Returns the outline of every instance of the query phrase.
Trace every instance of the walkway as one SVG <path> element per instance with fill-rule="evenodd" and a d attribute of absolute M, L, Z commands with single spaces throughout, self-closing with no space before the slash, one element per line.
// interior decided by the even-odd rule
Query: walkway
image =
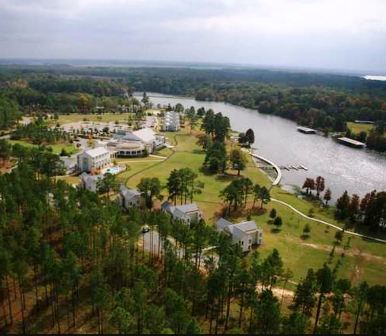
<path fill-rule="evenodd" d="M 289 204 L 287 203 L 271 197 L 271 201 L 281 204 L 289 208 L 294 211 L 294 212 L 307 219 L 312 221 L 321 223 L 329 226 L 334 228 L 338 230 L 342 230 L 342 228 L 328 222 L 318 219 L 310 217 L 295 208 Z M 345 233 L 355 236 L 356 236 L 370 240 L 376 241 L 382 243 L 386 243 L 386 240 L 369 236 L 364 235 L 350 231 L 346 230 Z"/>
<path fill-rule="evenodd" d="M 276 164 L 269 160 L 263 157 L 256 154 L 252 154 L 252 152 L 250 155 L 258 159 L 267 163 L 273 167 L 276 171 L 277 172 L 277 176 L 275 180 L 272 182 L 272 186 L 275 186 L 279 184 L 281 180 L 282 176 L 281 170 L 280 169 Z"/>

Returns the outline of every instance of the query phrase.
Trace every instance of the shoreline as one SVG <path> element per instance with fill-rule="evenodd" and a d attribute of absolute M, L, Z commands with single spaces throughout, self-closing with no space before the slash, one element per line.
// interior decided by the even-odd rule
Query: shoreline
<path fill-rule="evenodd" d="M 249 153 L 252 157 L 259 160 L 269 164 L 275 170 L 277 174 L 276 178 L 272 181 L 272 186 L 277 186 L 279 185 L 282 178 L 282 174 L 280 168 L 273 162 L 261 156 L 254 153 Z M 259 167 L 258 168 L 261 170 Z"/>

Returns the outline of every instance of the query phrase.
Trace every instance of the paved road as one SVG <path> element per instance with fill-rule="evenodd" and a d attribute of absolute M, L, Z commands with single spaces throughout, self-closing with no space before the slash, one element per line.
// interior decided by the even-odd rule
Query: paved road
<path fill-rule="evenodd" d="M 318 219 L 310 217 L 295 208 L 289 204 L 287 203 L 271 197 L 271 201 L 281 204 L 288 207 L 289 208 L 301 216 L 311 221 L 318 222 L 329 226 L 334 228 L 338 230 L 342 230 L 342 228 L 328 222 Z M 363 238 L 375 241 L 382 243 L 386 243 L 386 240 L 369 236 L 364 235 L 350 231 L 346 230 L 345 233 Z"/>

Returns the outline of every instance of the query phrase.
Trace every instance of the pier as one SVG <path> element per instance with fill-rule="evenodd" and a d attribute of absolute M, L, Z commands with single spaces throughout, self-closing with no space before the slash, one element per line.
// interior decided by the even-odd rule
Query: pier
<path fill-rule="evenodd" d="M 303 170 L 308 171 L 308 168 L 303 165 L 299 164 L 300 165 L 285 165 L 279 166 L 280 169 L 290 171 L 290 170 L 294 170 L 298 171 L 299 170 Z"/>
<path fill-rule="evenodd" d="M 339 137 L 341 138 L 337 138 L 337 141 L 342 144 L 350 147 L 357 148 L 362 148 L 366 147 L 366 144 L 362 142 L 345 137 Z"/>
<path fill-rule="evenodd" d="M 297 130 L 302 133 L 307 134 L 316 134 L 316 130 L 310 128 L 304 127 L 299 126 L 298 128 L 297 126 Z"/>

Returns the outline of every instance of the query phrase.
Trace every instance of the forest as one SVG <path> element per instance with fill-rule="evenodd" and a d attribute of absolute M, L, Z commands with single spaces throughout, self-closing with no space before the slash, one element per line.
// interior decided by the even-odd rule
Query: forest
<path fill-rule="evenodd" d="M 5 106 L 13 111 L 17 104 L 23 112 L 34 110 L 46 110 L 58 113 L 88 113 L 94 111 L 96 106 L 101 105 L 107 110 L 118 112 L 124 103 L 123 94 L 129 94 L 133 91 L 151 91 L 169 94 L 178 94 L 194 96 L 197 100 L 223 101 L 248 108 L 257 109 L 262 113 L 277 115 L 295 121 L 300 124 L 327 132 L 346 132 L 346 123 L 350 121 L 363 120 L 375 122 L 378 130 L 362 137 L 370 149 L 385 151 L 384 125 L 386 121 L 386 83 L 381 81 L 370 81 L 360 77 L 341 74 L 334 74 L 239 68 L 200 69 L 188 68 L 152 68 L 90 67 L 58 66 L 0 66 L 0 128 L 4 128 L 14 120 L 15 112 L 10 112 L 10 116 L 4 116 Z"/>
<path fill-rule="evenodd" d="M 42 170 L 36 159 L 38 149 L 22 152 L 16 144 L 11 150 L 11 154 L 19 157 L 19 164 L 11 173 L 0 176 L 0 278 L 1 330 L 28 333 L 45 331 L 57 333 L 89 331 L 101 334 L 114 332 L 143 334 L 150 333 L 238 333 L 245 332 L 267 334 L 277 333 L 296 334 L 307 332 L 336 334 L 343 331 L 381 335 L 385 332 L 386 287 L 381 285 L 371 286 L 364 282 L 352 287 L 350 280 L 338 278 L 339 264 L 321 265 L 319 269 L 305 270 L 301 281 L 296 285 L 294 297 L 286 308 L 281 295 L 274 295 L 274 286 L 285 288 L 293 276 L 276 249 L 263 259 L 256 250 L 247 258 L 243 257 L 239 245 L 233 245 L 228 235 L 220 234 L 202 221 L 186 225 L 157 210 L 133 209 L 126 211 L 107 194 L 100 196 L 86 190 L 75 188 L 62 181 L 52 180 L 52 170 Z M 151 250 L 145 250 L 144 236 L 140 228 L 145 224 L 150 227 Z M 204 254 L 204 249 L 216 245 L 216 254 Z M 143 191 L 151 187 L 143 179 L 140 184 Z M 169 191 L 173 192 L 175 186 L 169 185 Z M 181 194 L 181 200 L 190 196 Z M 177 173 L 185 175 L 185 169 Z"/>

